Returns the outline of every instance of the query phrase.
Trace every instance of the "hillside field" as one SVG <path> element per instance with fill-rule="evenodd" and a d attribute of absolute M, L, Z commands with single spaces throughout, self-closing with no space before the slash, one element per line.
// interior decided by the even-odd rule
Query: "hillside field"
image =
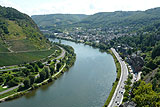
<path fill-rule="evenodd" d="M 0 66 L 5 66 L 14 65 L 23 64 L 27 62 L 30 62 L 38 60 L 45 58 L 50 55 L 54 53 L 56 51 L 54 50 L 59 50 L 59 48 L 55 46 L 49 50 L 43 51 L 37 51 L 25 52 L 21 52 L 15 53 L 17 52 L 11 53 L 0 53 L 0 60 L 1 58 L 0 62 Z"/>

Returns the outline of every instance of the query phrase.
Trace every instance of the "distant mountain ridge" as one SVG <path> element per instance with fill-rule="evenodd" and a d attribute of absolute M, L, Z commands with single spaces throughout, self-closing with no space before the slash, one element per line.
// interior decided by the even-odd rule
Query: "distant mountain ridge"
<path fill-rule="evenodd" d="M 108 27 L 117 26 L 131 26 L 133 27 L 139 25 L 139 26 L 144 25 L 150 24 L 152 22 L 158 20 L 160 20 L 160 8 L 156 8 L 152 9 L 149 9 L 145 11 L 123 11 L 109 12 L 97 13 L 86 18 L 78 23 L 76 24 L 79 25 L 85 25 L 87 22 L 88 26 L 93 27 L 91 26 L 96 27 L 106 27 L 110 26 Z"/>
<path fill-rule="evenodd" d="M 58 18 L 57 17 L 51 18 L 51 16 L 57 16 L 56 14 L 50 15 L 41 15 L 37 17 L 36 16 L 32 16 L 33 20 L 40 26 L 40 29 L 44 24 L 46 28 L 56 28 L 56 26 L 60 25 L 60 27 L 75 27 L 77 26 L 82 27 L 86 27 L 90 28 L 95 27 L 109 27 L 126 26 L 134 27 L 136 26 L 140 28 L 141 26 L 146 25 L 147 25 L 158 20 L 160 20 L 160 8 L 152 8 L 154 9 L 149 9 L 145 11 L 124 11 L 106 12 L 101 12 L 91 15 L 85 15 L 79 20 L 75 18 L 73 18 L 75 20 L 71 22 L 73 23 L 68 23 L 66 22 L 70 19 L 67 19 L 63 14 L 59 14 L 58 17 L 66 21 L 60 21 L 56 23 L 50 23 L 48 26 L 46 22 L 56 22 L 56 21 Z M 59 23 L 64 23 L 62 24 L 57 24 Z M 72 16 L 72 14 L 69 15 Z M 73 17 L 69 17 L 71 18 Z M 50 20 L 51 19 L 53 20 Z"/>
<path fill-rule="evenodd" d="M 33 20 L 37 23 L 40 28 L 51 26 L 54 27 L 59 27 L 67 25 L 70 25 L 74 23 L 78 22 L 87 17 L 87 15 L 81 14 L 51 14 L 47 15 L 35 15 L 31 16 Z"/>
<path fill-rule="evenodd" d="M 49 47 L 49 43 L 48 42 L 45 38 L 41 33 L 39 29 L 35 23 L 28 15 L 24 14 L 13 8 L 8 7 L 4 7 L 0 6 L 0 52 L 7 51 L 25 51 L 46 49 Z"/>

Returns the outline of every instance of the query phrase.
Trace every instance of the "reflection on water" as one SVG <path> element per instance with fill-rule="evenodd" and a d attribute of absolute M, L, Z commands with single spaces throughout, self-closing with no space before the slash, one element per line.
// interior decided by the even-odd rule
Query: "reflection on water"
<path fill-rule="evenodd" d="M 55 81 L 52 82 L 47 84 L 40 87 L 40 88 L 42 91 L 46 91 L 54 82 Z"/>
<path fill-rule="evenodd" d="M 71 46 L 75 49 L 76 56 L 76 60 L 74 65 L 69 71 L 64 73 L 60 78 L 53 82 L 43 86 L 33 91 L 18 99 L 8 102 L 2 103 L 1 102 L 0 107 L 99 107 L 103 106 L 112 88 L 112 83 L 115 81 L 116 77 L 116 69 L 114 61 L 111 55 L 108 54 L 103 52 L 103 53 L 98 50 L 100 49 L 95 49 L 89 46 L 82 44 L 78 44 L 71 42 L 62 40 L 61 42 L 65 44 L 67 44 Z M 54 41 L 59 41 L 57 40 L 51 40 Z"/>
<path fill-rule="evenodd" d="M 36 96 L 36 91 L 37 89 L 34 90 L 26 94 L 25 97 L 27 99 L 29 99 L 35 96 Z"/>

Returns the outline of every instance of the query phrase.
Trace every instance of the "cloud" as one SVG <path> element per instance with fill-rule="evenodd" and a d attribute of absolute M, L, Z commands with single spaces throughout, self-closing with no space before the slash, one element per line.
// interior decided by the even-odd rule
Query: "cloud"
<path fill-rule="evenodd" d="M 81 14 L 93 14 L 99 12 L 110 12 L 119 10 L 130 11 L 141 10 L 145 10 L 151 8 L 160 6 L 160 0 L 0 0 L 0 4 L 4 6 L 7 6 L 15 8 L 21 11 L 30 15 L 41 14 L 47 14 L 60 13 L 64 13 Z"/>
<path fill-rule="evenodd" d="M 24 11 L 27 9 L 21 7 L 21 6 L 16 4 L 9 0 L 0 0 L 0 4 L 1 6 L 10 7 L 14 8 L 22 12 L 27 14 L 28 11 Z"/>

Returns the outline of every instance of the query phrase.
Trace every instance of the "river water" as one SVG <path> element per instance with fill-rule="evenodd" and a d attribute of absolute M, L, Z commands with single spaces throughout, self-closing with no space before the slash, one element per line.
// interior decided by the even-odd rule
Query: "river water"
<path fill-rule="evenodd" d="M 69 45 L 73 47 L 75 51 L 76 55 L 76 59 L 75 63 L 71 69 L 67 72 L 65 73 L 53 83 L 50 83 L 35 90 L 29 93 L 24 96 L 14 100 L 7 102 L 2 103 L 1 102 L 0 107 L 102 107 L 104 104 L 112 88 L 112 83 L 115 81 L 116 77 L 116 67 L 113 59 L 111 55 L 109 54 L 100 52 L 98 49 L 95 49 L 89 46 L 86 46 L 82 44 L 77 44 L 73 42 L 62 40 L 61 43 Z M 52 41 L 58 41 L 56 38 L 56 40 L 50 39 Z"/>

